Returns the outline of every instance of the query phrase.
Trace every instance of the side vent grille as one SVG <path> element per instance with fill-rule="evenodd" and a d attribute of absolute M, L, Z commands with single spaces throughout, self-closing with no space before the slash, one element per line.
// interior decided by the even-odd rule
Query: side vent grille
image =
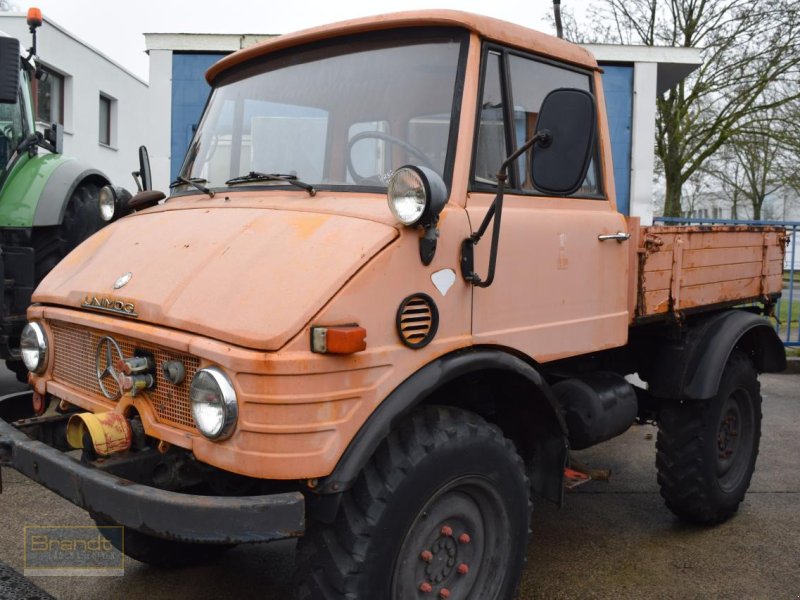
<path fill-rule="evenodd" d="M 396 321 L 397 330 L 402 342 L 410 348 L 417 349 L 424 347 L 435 337 L 438 328 L 439 316 L 436 305 L 431 297 L 422 293 L 417 293 L 406 298 L 401 304 L 398 310 Z"/>

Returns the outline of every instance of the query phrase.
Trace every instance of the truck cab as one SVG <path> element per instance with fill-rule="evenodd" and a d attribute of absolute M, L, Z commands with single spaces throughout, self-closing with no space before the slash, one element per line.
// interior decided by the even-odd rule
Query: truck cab
<path fill-rule="evenodd" d="M 679 490 L 665 493 L 669 507 L 685 518 L 711 522 L 731 517 L 747 488 L 757 452 L 761 410 L 755 371 L 780 370 L 783 348 L 763 316 L 728 307 L 754 298 L 740 287 L 691 304 L 670 301 L 664 309 L 639 301 L 648 248 L 675 248 L 675 235 L 659 244 L 616 210 L 608 128 L 599 69 L 591 54 L 572 44 L 505 22 L 454 11 L 424 11 L 357 20 L 282 36 L 226 57 L 206 73 L 213 91 L 169 199 L 110 224 L 69 254 L 36 290 L 21 343 L 33 393 L 0 401 L 0 457 L 8 464 L 87 509 L 98 523 L 125 526 L 125 553 L 162 566 L 205 560 L 234 544 L 298 536 L 298 597 L 510 598 L 517 586 L 527 544 L 532 494 L 561 503 L 570 448 L 587 447 L 623 433 L 636 419 L 695 425 L 709 414 L 720 436 L 736 424 L 750 435 L 723 438 L 724 466 L 711 461 L 688 490 L 693 501 L 724 480 L 723 490 L 702 506 L 681 504 Z M 765 251 L 756 298 L 766 314 L 781 288 L 770 265 L 782 256 L 780 230 L 747 237 Z M 679 380 L 677 394 L 658 396 L 625 380 L 632 372 L 651 373 L 654 383 Z M 686 232 L 687 243 L 718 244 L 722 232 Z M 649 344 L 665 356 L 661 371 L 648 361 L 641 345 Z M 688 365 L 675 358 L 683 347 L 697 353 Z M 701 417 L 680 413 L 687 398 Z M 63 454 L 70 448 L 82 454 L 82 463 Z"/>

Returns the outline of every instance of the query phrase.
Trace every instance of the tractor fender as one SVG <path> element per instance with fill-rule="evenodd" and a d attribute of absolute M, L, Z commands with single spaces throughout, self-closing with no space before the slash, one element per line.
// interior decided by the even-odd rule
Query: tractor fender
<path fill-rule="evenodd" d="M 656 397 L 690 400 L 705 400 L 717 394 L 725 365 L 734 349 L 739 349 L 751 358 L 758 372 L 780 372 L 786 369 L 786 358 L 784 345 L 768 320 L 747 310 L 728 310 L 704 319 L 694 324 L 681 342 L 670 347 L 667 352 L 656 362 L 657 366 L 647 379 L 650 393 Z"/>
<path fill-rule="evenodd" d="M 516 356 L 498 348 L 469 348 L 451 353 L 438 358 L 421 368 L 404 381 L 388 395 L 370 416 L 350 443 L 331 474 L 320 481 L 313 491 L 318 494 L 329 494 L 344 491 L 352 485 L 363 468 L 393 427 L 416 407 L 442 387 L 462 376 L 481 371 L 490 371 L 504 373 L 509 377 L 514 376 L 525 382 L 528 388 L 536 393 L 546 406 L 558 430 L 554 444 L 559 447 L 549 453 L 556 455 L 552 463 L 561 462 L 557 467 L 555 482 L 547 495 L 560 502 L 561 476 L 568 446 L 567 440 L 567 428 L 556 398 L 542 375 L 529 363 Z"/>
<path fill-rule="evenodd" d="M 92 179 L 101 186 L 109 183 L 108 177 L 100 171 L 79 160 L 68 160 L 59 165 L 51 174 L 42 191 L 35 212 L 33 222 L 33 227 L 59 225 L 62 221 L 70 198 L 79 185 L 88 179 Z"/>

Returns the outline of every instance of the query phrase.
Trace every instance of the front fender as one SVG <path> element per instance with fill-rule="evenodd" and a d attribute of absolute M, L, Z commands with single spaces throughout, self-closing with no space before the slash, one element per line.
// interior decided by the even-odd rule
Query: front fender
<path fill-rule="evenodd" d="M 314 491 L 319 494 L 340 492 L 350 487 L 375 451 L 396 424 L 427 398 L 447 384 L 469 373 L 485 370 L 499 371 L 523 378 L 539 391 L 546 400 L 565 439 L 567 430 L 558 402 L 542 375 L 522 359 L 501 350 L 489 348 L 472 348 L 454 352 L 439 358 L 421 368 L 402 383 L 379 405 L 351 442 L 333 472 L 327 477 L 320 481 Z"/>

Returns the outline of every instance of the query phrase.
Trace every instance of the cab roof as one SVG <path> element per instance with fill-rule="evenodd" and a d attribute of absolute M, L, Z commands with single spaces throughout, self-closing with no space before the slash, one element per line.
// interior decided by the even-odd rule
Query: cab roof
<path fill-rule="evenodd" d="M 303 44 L 359 33 L 400 28 L 433 26 L 462 28 L 475 33 L 483 38 L 566 62 L 589 69 L 597 69 L 597 64 L 591 53 L 581 47 L 557 38 L 510 22 L 466 12 L 450 10 L 421 10 L 386 14 L 350 20 L 308 29 L 276 37 L 236 52 L 224 58 L 207 70 L 206 79 L 213 86 L 216 79 L 223 73 L 245 62 L 272 52 Z"/>

